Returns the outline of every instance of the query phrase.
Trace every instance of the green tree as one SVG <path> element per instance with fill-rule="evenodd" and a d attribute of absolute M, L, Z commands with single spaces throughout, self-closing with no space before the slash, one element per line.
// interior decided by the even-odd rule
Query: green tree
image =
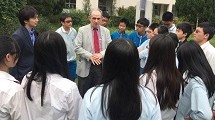
<path fill-rule="evenodd" d="M 33 6 L 38 10 L 39 14 L 42 14 L 44 16 L 49 16 L 56 15 L 60 14 L 65 6 L 65 0 L 27 0 L 27 4 Z"/>
<path fill-rule="evenodd" d="M 22 8 L 25 4 L 26 6 L 26 0 L 0 0 L 0 34 L 6 34 L 10 35 L 14 32 L 17 27 L 19 27 L 19 23 L 16 15 L 18 13 L 16 12 L 20 10 L 20 8 Z"/>
<path fill-rule="evenodd" d="M 118 16 L 123 17 L 129 20 L 129 24 L 128 27 L 134 29 L 135 23 L 135 18 L 136 12 L 135 14 L 136 10 L 136 7 L 132 6 L 130 6 L 127 8 L 122 7 L 118 8 L 117 12 L 118 14 Z"/>
<path fill-rule="evenodd" d="M 214 11 L 215 13 L 215 0 L 176 0 L 175 6 L 176 8 L 177 16 L 179 17 L 183 17 L 187 19 L 187 21 L 189 21 L 195 24 L 198 22 L 196 21 L 209 21 L 214 22 L 215 20 Z"/>

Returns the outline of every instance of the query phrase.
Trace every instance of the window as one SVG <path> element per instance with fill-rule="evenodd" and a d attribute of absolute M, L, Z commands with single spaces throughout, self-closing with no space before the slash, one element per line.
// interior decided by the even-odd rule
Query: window
<path fill-rule="evenodd" d="M 76 0 L 66 0 L 65 4 L 65 8 L 69 9 L 70 8 L 76 9 Z"/>
<path fill-rule="evenodd" d="M 158 16 L 160 16 L 160 12 L 161 6 L 160 4 L 153 4 L 153 15 Z"/>
<path fill-rule="evenodd" d="M 104 12 L 105 10 L 107 13 L 107 1 L 105 0 L 99 0 L 99 5 L 98 6 L 100 10 Z"/>

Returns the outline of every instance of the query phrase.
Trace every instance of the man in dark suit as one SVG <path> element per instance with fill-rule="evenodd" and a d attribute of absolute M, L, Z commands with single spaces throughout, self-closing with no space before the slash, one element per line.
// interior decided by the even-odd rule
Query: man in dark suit
<path fill-rule="evenodd" d="M 25 6 L 24 8 L 19 11 L 18 16 L 19 21 L 22 26 L 15 31 L 12 36 L 17 42 L 19 45 L 21 51 L 20 54 L 19 59 L 15 67 L 10 70 L 10 74 L 14 76 L 15 78 L 21 82 L 22 78 L 30 71 L 32 70 L 33 60 L 33 48 L 35 40 L 36 40 L 37 34 L 34 28 L 38 23 L 38 14 L 36 9 L 31 6 Z"/>

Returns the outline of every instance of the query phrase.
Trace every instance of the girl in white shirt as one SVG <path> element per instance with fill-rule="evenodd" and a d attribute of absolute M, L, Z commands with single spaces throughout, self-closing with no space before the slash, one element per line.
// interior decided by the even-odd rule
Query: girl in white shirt
<path fill-rule="evenodd" d="M 171 120 L 175 117 L 176 111 L 177 103 L 179 99 L 181 89 L 183 86 L 183 80 L 182 76 L 176 66 L 176 65 L 175 44 L 170 35 L 168 34 L 160 34 L 156 36 L 155 36 L 150 40 L 149 47 L 149 55 L 146 64 L 144 68 L 142 77 L 140 77 L 140 84 L 145 86 L 149 88 L 157 95 L 160 106 L 161 112 L 162 120 Z"/>
<path fill-rule="evenodd" d="M 113 41 L 108 45 L 103 62 L 103 73 L 102 80 L 101 84 L 88 90 L 85 95 L 83 101 L 79 116 L 79 120 L 161 120 L 160 109 L 157 99 L 151 91 L 143 86 L 139 86 L 139 57 L 137 49 L 132 41 L 120 38 L 114 41 Z"/>
<path fill-rule="evenodd" d="M 18 44 L 11 38 L 7 36 L 0 36 L 0 120 L 29 120 L 27 113 L 27 111 L 24 99 L 24 92 L 21 86 L 20 85 L 18 80 L 17 80 L 12 76 L 8 73 L 10 68 L 15 66 L 18 60 L 20 51 Z"/>
<path fill-rule="evenodd" d="M 184 89 L 184 94 L 183 92 L 181 99 L 180 97 L 178 109 L 176 116 L 176 120 L 182 120 L 186 118 L 189 118 L 195 120 L 211 120 L 212 118 L 212 106 L 215 98 L 214 94 L 215 90 L 215 76 L 210 65 L 207 60 L 203 51 L 199 45 L 195 42 L 193 41 L 189 41 L 180 46 L 180 47 L 177 54 L 179 61 L 179 69 L 182 75 L 183 73 L 184 75 L 186 85 Z"/>
<path fill-rule="evenodd" d="M 78 120 L 79 109 L 82 99 L 80 95 L 77 87 L 75 83 L 68 79 L 67 62 L 67 57 L 66 46 L 64 41 L 60 34 L 53 32 L 45 32 L 40 35 L 37 39 L 34 46 L 34 64 L 32 72 L 28 74 L 24 77 L 22 81 L 22 85 L 25 91 L 26 95 L 26 101 L 27 107 L 29 114 L 31 120 Z"/>

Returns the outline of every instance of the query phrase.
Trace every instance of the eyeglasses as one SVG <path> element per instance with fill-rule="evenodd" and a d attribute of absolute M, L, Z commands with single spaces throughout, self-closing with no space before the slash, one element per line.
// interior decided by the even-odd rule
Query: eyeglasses
<path fill-rule="evenodd" d="M 144 27 L 144 25 L 136 24 L 135 25 L 135 26 L 140 28 L 143 27 Z"/>
<path fill-rule="evenodd" d="M 64 21 L 64 22 L 69 23 L 73 21 L 69 20 L 68 21 Z"/>

